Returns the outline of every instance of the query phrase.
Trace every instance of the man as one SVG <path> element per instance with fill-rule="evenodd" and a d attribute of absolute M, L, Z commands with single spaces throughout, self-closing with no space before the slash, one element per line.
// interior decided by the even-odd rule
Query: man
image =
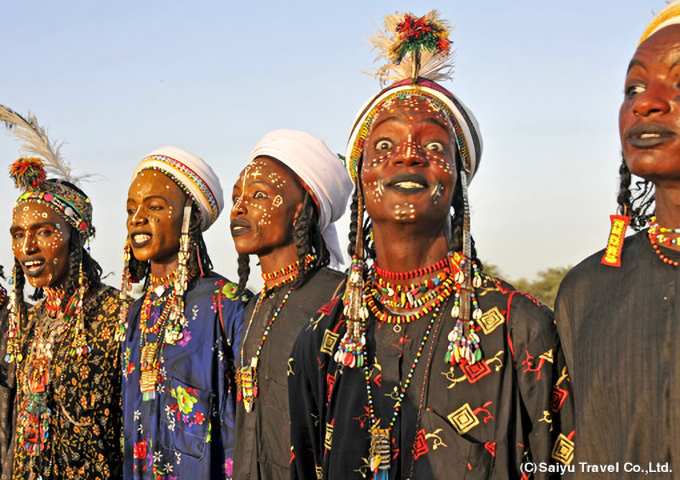
<path fill-rule="evenodd" d="M 659 12 L 648 26 L 628 67 L 623 100 L 618 116 L 623 158 L 620 170 L 619 215 L 612 216 L 612 231 L 607 249 L 593 255 L 574 268 L 563 280 L 556 303 L 556 318 L 576 392 L 576 418 L 580 441 L 576 456 L 578 461 L 590 465 L 614 465 L 617 471 L 600 474 L 598 478 L 638 478 L 642 469 L 657 478 L 680 478 L 680 385 L 677 374 L 680 363 L 680 352 L 673 344 L 679 333 L 678 310 L 680 247 L 680 124 L 678 88 L 678 65 L 680 61 L 680 2 L 674 1 Z M 640 232 L 624 239 L 627 223 Z M 592 478 L 592 472 L 580 468 L 578 478 Z M 636 188 L 631 189 L 632 175 L 643 178 Z"/>
<path fill-rule="evenodd" d="M 233 366 L 247 296 L 233 295 L 236 286 L 214 272 L 202 235 L 215 221 L 223 208 L 222 190 L 219 181 L 209 165 L 197 156 L 176 147 L 164 147 L 145 157 L 135 169 L 127 200 L 127 220 L 128 238 L 125 249 L 126 266 L 123 276 L 123 291 L 129 291 L 132 283 L 146 278 L 144 296 L 133 304 L 127 316 L 121 316 L 120 332 L 123 337 L 123 404 L 125 440 L 124 479 L 147 479 L 196 478 L 231 479 L 233 469 L 234 413 L 235 404 Z"/>
<path fill-rule="evenodd" d="M 299 336 L 292 354 L 289 382 L 293 452 L 293 478 L 469 478 L 520 479 L 534 462 L 556 471 L 558 462 L 571 462 L 574 432 L 564 424 L 570 404 L 566 369 L 549 309 L 500 280 L 482 274 L 469 233 L 467 183 L 476 172 L 481 154 L 480 132 L 469 109 L 436 82 L 451 55 L 447 25 L 433 12 L 420 19 L 409 14 L 386 17 L 387 33 L 377 38 L 378 47 L 391 63 L 378 74 L 398 81 L 371 99 L 357 117 L 350 136 L 346 162 L 357 187 L 352 205 L 353 221 L 350 238 L 354 257 L 343 300 L 336 299 L 321 309 Z M 370 220 L 364 223 L 364 206 Z"/>
<path fill-rule="evenodd" d="M 116 317 L 120 314 L 121 302 L 117 291 L 101 283 L 101 268 L 84 247 L 85 242 L 94 235 L 91 203 L 85 193 L 73 184 L 68 166 L 52 148 L 48 139 L 33 117 L 27 120 L 2 106 L 0 118 L 12 123 L 22 139 L 45 154 L 44 158 L 20 158 L 10 168 L 10 173 L 22 192 L 14 206 L 10 231 L 15 260 L 9 304 L 9 320 L 6 362 L 16 363 L 16 393 L 13 474 L 14 479 L 53 478 L 103 479 L 120 477 L 122 464 L 119 442 L 121 428 L 119 343 L 115 341 Z M 46 297 L 28 310 L 23 303 L 25 280 L 38 291 L 33 297 Z M 47 178 L 44 164 L 64 174 L 67 179 Z"/>
<path fill-rule="evenodd" d="M 238 393 L 235 477 L 239 479 L 290 479 L 290 422 L 287 385 L 288 361 L 293 344 L 301 328 L 317 310 L 343 283 L 345 275 L 326 267 L 330 263 L 337 264 L 341 257 L 334 222 L 344 213 L 351 187 L 351 182 L 340 159 L 331 152 L 322 141 L 305 132 L 283 129 L 270 132 L 261 139 L 250 154 L 248 164 L 241 173 L 233 189 L 231 217 L 231 231 L 239 257 L 240 284 L 244 286 L 248 278 L 248 255 L 257 255 L 261 268 L 264 286 L 256 301 L 248 306 L 237 367 Z"/>

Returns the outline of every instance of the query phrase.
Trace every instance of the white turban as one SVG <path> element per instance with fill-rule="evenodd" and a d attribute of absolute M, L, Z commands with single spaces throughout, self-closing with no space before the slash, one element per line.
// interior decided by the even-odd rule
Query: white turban
<path fill-rule="evenodd" d="M 319 227 L 331 256 L 331 265 L 343 265 L 343 258 L 334 224 L 344 213 L 353 185 L 341 160 L 329 150 L 323 141 L 306 132 L 287 129 L 279 129 L 268 133 L 258 142 L 248 157 L 248 163 L 261 156 L 272 157 L 292 170 L 302 181 L 313 196 L 319 211 Z"/>
<path fill-rule="evenodd" d="M 132 177 L 133 181 L 142 170 L 152 169 L 163 172 L 179 185 L 182 190 L 189 195 L 199 208 L 201 216 L 201 230 L 205 231 L 215 222 L 224 206 L 223 190 L 217 176 L 209 165 L 196 155 L 177 147 L 167 146 L 156 150 L 145 157 L 136 168 Z"/>
<path fill-rule="evenodd" d="M 656 14 L 645 30 L 640 40 L 641 43 L 658 31 L 668 26 L 680 23 L 680 0 L 676 0 L 671 2 L 670 2 L 660 11 Z"/>

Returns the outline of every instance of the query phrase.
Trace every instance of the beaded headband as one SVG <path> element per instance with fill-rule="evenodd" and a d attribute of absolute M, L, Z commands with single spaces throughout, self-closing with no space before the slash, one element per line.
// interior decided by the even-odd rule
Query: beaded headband
<path fill-rule="evenodd" d="M 216 221 L 223 207 L 223 194 L 219 180 L 210 167 L 200 158 L 184 150 L 174 147 L 165 147 L 153 152 L 142 160 L 133 173 L 133 179 L 143 170 L 156 170 L 166 175 L 174 181 L 198 206 L 201 214 L 201 228 L 204 232 Z"/>
<path fill-rule="evenodd" d="M 10 166 L 10 176 L 14 179 L 16 187 L 24 190 L 16 202 L 14 208 L 22 204 L 30 202 L 42 204 L 51 208 L 69 224 L 86 238 L 90 238 L 96 233 L 92 222 L 92 205 L 88 197 L 68 184 L 57 179 L 45 179 L 46 175 L 42 161 L 36 158 L 20 158 Z"/>
<path fill-rule="evenodd" d="M 397 83 L 385 89 L 369 100 L 357 116 L 350 135 L 346 154 L 348 170 L 352 179 L 356 181 L 361 163 L 365 142 L 370 132 L 372 123 L 380 111 L 387 105 L 394 101 L 413 97 L 422 98 L 429 102 L 435 109 L 444 111 L 450 123 L 451 131 L 455 133 L 456 143 L 465 170 L 470 181 L 477 171 L 482 149 L 482 142 L 477 123 L 473 115 L 458 99 L 445 89 L 436 83 L 421 77 L 413 85 L 409 79 Z"/>

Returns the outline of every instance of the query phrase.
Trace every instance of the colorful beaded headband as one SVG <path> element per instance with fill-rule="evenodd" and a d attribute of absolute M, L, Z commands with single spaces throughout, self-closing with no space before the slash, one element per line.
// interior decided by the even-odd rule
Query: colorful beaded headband
<path fill-rule="evenodd" d="M 415 85 L 408 79 L 397 83 L 385 89 L 368 101 L 357 117 L 349 139 L 346 155 L 348 170 L 352 179 L 356 180 L 360 166 L 365 142 L 370 132 L 372 123 L 383 107 L 398 99 L 406 99 L 412 97 L 423 98 L 432 104 L 436 109 L 444 111 L 449 120 L 451 129 L 455 134 L 457 147 L 466 172 L 470 181 L 477 170 L 482 148 L 481 138 L 475 121 L 471 114 L 460 101 L 438 84 L 420 77 Z"/>
<path fill-rule="evenodd" d="M 46 179 L 46 175 L 43 162 L 37 158 L 20 158 L 10 166 L 10 176 L 14 179 L 16 187 L 24 190 L 17 200 L 14 208 L 22 204 L 30 202 L 43 204 L 51 208 L 62 217 L 65 221 L 79 232 L 86 238 L 90 238 L 96 233 L 92 222 L 92 206 L 88 197 L 68 184 L 56 179 Z"/>
<path fill-rule="evenodd" d="M 202 230 L 204 231 L 215 222 L 221 211 L 221 207 L 215 194 L 210 187 L 195 170 L 185 163 L 168 155 L 152 154 L 143 159 L 134 171 L 133 178 L 140 172 L 144 170 L 154 170 L 163 173 L 172 179 L 197 205 L 201 211 L 202 221 Z"/>

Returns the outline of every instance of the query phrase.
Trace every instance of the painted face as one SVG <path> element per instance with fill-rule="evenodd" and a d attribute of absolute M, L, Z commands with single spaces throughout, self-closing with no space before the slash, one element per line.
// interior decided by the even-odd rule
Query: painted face
<path fill-rule="evenodd" d="M 258 157 L 243 170 L 234 186 L 232 195 L 233 205 L 230 216 L 231 222 L 231 233 L 238 253 L 261 255 L 267 254 L 279 248 L 294 244 L 293 226 L 303 199 L 303 188 L 291 172 L 276 160 L 268 157 Z"/>
<path fill-rule="evenodd" d="M 665 28 L 654 34 L 639 46 L 630 64 L 626 79 L 624 100 L 619 113 L 619 124 L 623 155 L 630 170 L 634 174 L 653 181 L 668 179 L 680 179 L 680 25 L 673 25 Z"/>
<path fill-rule="evenodd" d="M 456 145 L 446 115 L 432 106 L 427 100 L 415 97 L 398 99 L 385 106 L 375 119 L 364 149 L 364 157 L 361 169 L 361 177 L 366 209 L 374 223 L 387 222 L 405 223 L 438 222 L 449 215 L 457 174 L 455 166 Z"/>
<path fill-rule="evenodd" d="M 70 230 L 68 225 L 59 214 L 49 207 L 38 203 L 27 202 L 16 207 L 14 211 L 10 230 L 13 254 L 18 261 L 31 286 L 35 288 L 50 287 L 59 287 L 65 281 L 68 270 L 68 265 Z"/>
<path fill-rule="evenodd" d="M 150 261 L 154 263 L 168 263 L 173 261 L 177 258 L 184 206 L 187 196 L 176 183 L 163 173 L 152 170 L 144 170 L 137 175 L 129 189 L 127 204 L 127 224 L 128 234 L 134 255 L 140 261 Z"/>

